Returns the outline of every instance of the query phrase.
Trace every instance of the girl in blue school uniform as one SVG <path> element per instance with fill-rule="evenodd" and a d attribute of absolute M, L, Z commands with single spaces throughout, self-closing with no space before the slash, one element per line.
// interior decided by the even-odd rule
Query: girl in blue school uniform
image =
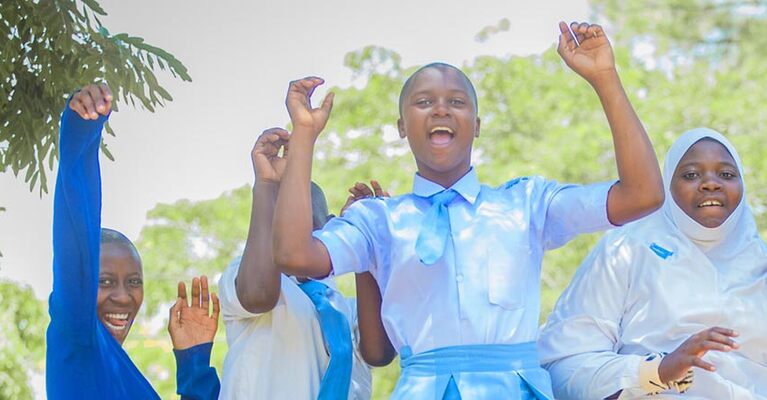
<path fill-rule="evenodd" d="M 117 231 L 101 228 L 101 182 L 98 156 L 102 130 L 111 111 L 112 94 L 106 84 L 86 86 L 73 95 L 62 114 L 60 136 L 60 159 L 54 201 L 53 234 L 53 290 L 49 299 L 50 324 L 47 331 L 46 370 L 47 399 L 159 399 L 158 395 L 131 360 L 122 347 L 143 300 L 143 275 L 140 257 L 130 240 Z M 191 308 L 187 303 L 185 285 L 179 283 L 179 296 L 171 311 L 169 328 L 178 364 L 178 391 L 182 398 L 203 400 L 217 398 L 219 385 L 215 370 L 209 366 L 209 359 L 218 319 L 218 299 L 213 295 L 213 314 L 208 314 L 208 294 L 207 279 L 193 279 Z"/>
<path fill-rule="evenodd" d="M 476 91 L 467 77 L 457 68 L 444 64 L 430 64 L 418 70 L 406 81 L 400 96 L 399 134 L 408 141 L 417 165 L 412 193 L 390 198 L 364 199 L 354 204 L 340 217 L 329 222 L 322 230 L 312 233 L 310 186 L 312 158 L 316 139 L 326 124 L 334 97 L 330 93 L 319 108 L 311 108 L 310 95 L 323 80 L 313 77 L 291 82 L 286 101 L 293 127 L 287 164 L 279 192 L 274 222 L 274 257 L 279 267 L 287 274 L 321 277 L 352 272 L 370 272 L 381 292 L 381 318 L 385 331 L 401 358 L 402 373 L 392 399 L 447 399 L 552 398 L 550 377 L 539 365 L 535 342 L 540 308 L 540 268 L 544 251 L 561 246 L 578 234 L 602 230 L 640 218 L 660 207 L 664 198 L 660 173 L 653 148 L 621 85 L 610 44 L 598 25 L 572 23 L 575 39 L 564 23 L 560 23 L 559 53 L 568 66 L 592 85 L 601 101 L 611 129 L 620 181 L 579 186 L 559 183 L 539 177 L 516 178 L 495 189 L 481 184 L 471 163 L 472 143 L 480 133 Z"/>

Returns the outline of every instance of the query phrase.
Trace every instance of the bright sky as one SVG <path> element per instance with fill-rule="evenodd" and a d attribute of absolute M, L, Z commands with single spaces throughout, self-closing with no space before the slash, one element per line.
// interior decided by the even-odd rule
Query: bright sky
<path fill-rule="evenodd" d="M 270 2 L 246 1 L 203 2 L 180 0 L 100 0 L 100 4 L 110 15 L 101 20 L 113 35 L 124 31 L 171 52 L 186 65 L 194 81 L 187 84 L 161 73 L 160 82 L 176 99 L 154 114 L 124 106 L 110 117 L 118 138 L 107 138 L 115 163 L 102 158 L 103 194 L 102 225 L 118 229 L 135 240 L 145 221 L 146 212 L 158 203 L 169 203 L 181 199 L 199 200 L 217 197 L 221 193 L 252 181 L 249 152 L 256 137 L 265 128 L 284 125 L 289 121 L 283 102 L 289 80 L 309 75 L 323 76 L 329 85 L 348 86 L 351 82 L 351 72 L 342 65 L 344 54 L 372 44 L 397 51 L 406 67 L 441 60 L 461 66 L 479 56 L 540 53 L 557 40 L 559 20 L 583 20 L 590 16 L 586 0 L 553 1 L 479 0 L 472 2 L 453 0 L 434 2 L 407 0 L 372 1 L 368 0 L 344 1 L 338 0 L 312 1 L 286 0 Z M 38 297 L 45 298 L 51 290 L 51 250 L 52 192 L 42 198 L 29 192 L 22 178 L 0 173 L 0 205 L 8 209 L 0 215 L 0 276 L 32 285 Z M 474 36 L 484 27 L 497 24 L 502 18 L 510 19 L 510 31 L 497 34 L 482 44 Z M 49 180 L 52 190 L 55 175 L 53 171 Z"/>

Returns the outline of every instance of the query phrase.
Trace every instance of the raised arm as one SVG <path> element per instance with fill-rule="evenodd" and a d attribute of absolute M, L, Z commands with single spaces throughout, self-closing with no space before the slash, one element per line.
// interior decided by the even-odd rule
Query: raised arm
<path fill-rule="evenodd" d="M 294 131 L 290 138 L 290 150 L 285 171 L 282 177 L 273 222 L 273 256 L 278 268 L 283 272 L 290 275 L 317 277 L 327 276 L 331 271 L 331 261 L 326 248 L 320 241 L 312 236 L 311 174 L 314 146 L 317 138 L 327 121 L 332 107 L 333 93 L 327 94 L 320 108 L 312 108 L 310 101 L 311 95 L 315 88 L 324 82 L 321 78 L 311 77 L 291 82 L 286 101 Z"/>
<path fill-rule="evenodd" d="M 571 27 L 577 38 L 579 45 L 573 39 L 565 22 L 560 22 L 559 54 L 570 68 L 584 78 L 595 89 L 603 107 L 611 129 L 615 151 L 619 180 L 609 192 L 607 206 L 608 218 L 614 225 L 621 225 L 651 213 L 662 205 L 664 197 L 661 175 L 658 162 L 651 143 L 623 88 L 616 69 L 611 45 L 601 27 L 597 25 L 571 23 Z"/>
<path fill-rule="evenodd" d="M 248 236 L 235 283 L 237 298 L 244 309 L 252 313 L 263 313 L 272 310 L 279 299 L 281 279 L 272 255 L 272 223 L 281 177 L 286 165 L 285 155 L 287 154 L 289 133 L 282 128 L 272 128 L 264 131 L 258 139 L 251 153 L 256 180 L 253 190 L 253 195 L 250 224 Z M 285 149 L 281 157 L 280 148 Z"/>
<path fill-rule="evenodd" d="M 101 184 L 98 154 L 102 129 L 110 113 L 112 95 L 106 84 L 86 86 L 71 98 L 62 114 L 60 133 L 60 158 L 54 200 L 53 233 L 53 289 L 50 300 L 51 327 L 59 333 L 68 334 L 75 340 L 81 340 L 85 346 L 89 344 L 94 335 L 82 333 L 95 328 L 97 316 L 96 305 L 98 287 L 101 201 Z"/>

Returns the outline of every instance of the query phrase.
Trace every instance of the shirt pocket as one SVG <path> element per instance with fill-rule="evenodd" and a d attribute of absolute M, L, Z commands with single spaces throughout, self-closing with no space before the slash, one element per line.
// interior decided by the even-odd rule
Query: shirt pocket
<path fill-rule="evenodd" d="M 487 254 L 488 276 L 488 288 L 489 302 L 509 310 L 524 308 L 528 295 L 529 281 L 532 273 L 530 263 L 530 248 L 522 243 L 507 247 L 490 249 Z"/>

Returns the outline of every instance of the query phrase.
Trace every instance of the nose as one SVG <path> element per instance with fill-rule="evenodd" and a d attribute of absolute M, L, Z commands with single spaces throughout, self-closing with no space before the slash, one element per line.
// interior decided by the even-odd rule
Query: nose
<path fill-rule="evenodd" d="M 701 182 L 700 186 L 700 190 L 705 192 L 716 191 L 721 190 L 722 186 L 717 176 L 709 174 L 705 174 Z"/>
<path fill-rule="evenodd" d="M 448 105 L 446 100 L 444 99 L 439 99 L 435 101 L 433 108 L 433 115 L 435 116 L 442 117 L 446 116 L 450 114 Z"/>
<path fill-rule="evenodd" d="M 110 293 L 110 298 L 113 302 L 118 304 L 125 305 L 131 303 L 132 297 L 128 289 L 123 285 L 117 285 Z"/>

